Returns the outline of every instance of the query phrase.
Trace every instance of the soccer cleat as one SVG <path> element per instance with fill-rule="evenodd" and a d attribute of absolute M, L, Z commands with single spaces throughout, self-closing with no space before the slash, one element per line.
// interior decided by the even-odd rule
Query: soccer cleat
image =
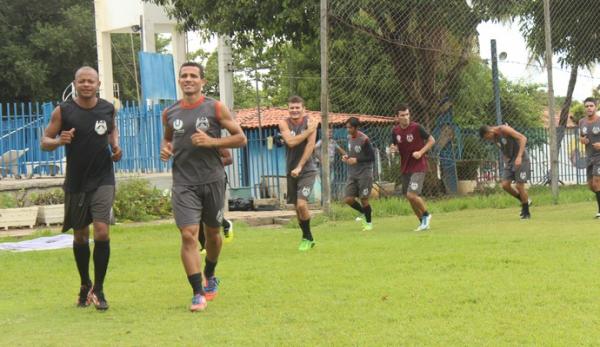
<path fill-rule="evenodd" d="M 77 307 L 81 307 L 81 308 L 89 306 L 91 302 L 90 301 L 90 295 L 93 287 L 91 282 L 86 285 L 84 285 L 80 286 L 80 291 L 78 297 L 77 303 Z"/>
<path fill-rule="evenodd" d="M 233 231 L 233 222 L 230 220 L 225 219 L 226 223 L 227 221 L 228 227 L 223 228 L 224 237 L 224 241 L 227 243 L 233 241 L 234 234 Z"/>
<path fill-rule="evenodd" d="M 362 231 L 371 231 L 373 230 L 373 226 L 372 223 L 365 223 L 363 227 Z"/>
<path fill-rule="evenodd" d="M 316 244 L 317 243 L 313 240 L 303 239 L 302 240 L 298 248 L 299 251 L 307 251 L 313 248 Z"/>
<path fill-rule="evenodd" d="M 206 284 L 204 287 L 205 296 L 206 300 L 211 301 L 217 296 L 218 288 L 220 282 L 218 278 L 214 276 L 212 276 L 212 277 L 206 280 Z"/>
<path fill-rule="evenodd" d="M 192 303 L 190 306 L 190 311 L 192 312 L 203 311 L 207 306 L 207 301 L 205 297 L 203 295 L 199 294 L 195 294 L 192 299 Z"/>
<path fill-rule="evenodd" d="M 206 255 L 207 253 L 206 249 L 204 248 L 200 248 L 200 254 L 202 255 Z"/>
<path fill-rule="evenodd" d="M 106 310 L 110 307 L 109 306 L 105 298 L 103 291 L 99 291 L 91 290 L 87 300 L 89 300 L 93 303 L 97 310 L 102 310 L 102 311 Z"/>

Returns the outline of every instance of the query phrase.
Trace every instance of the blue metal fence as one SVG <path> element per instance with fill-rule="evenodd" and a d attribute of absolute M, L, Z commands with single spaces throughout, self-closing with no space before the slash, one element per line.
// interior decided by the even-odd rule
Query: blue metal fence
<path fill-rule="evenodd" d="M 64 174 L 66 166 L 64 148 L 60 147 L 54 153 L 40 150 L 40 140 L 56 103 L 0 104 L 0 174 L 4 177 L 31 177 Z M 261 129 L 245 129 L 248 142 L 247 147 L 233 150 L 234 164 L 226 168 L 233 197 L 238 193 L 255 197 L 284 199 L 286 194 L 285 148 L 277 146 L 273 140 L 278 131 L 275 126 Z M 149 106 L 125 103 L 118 112 L 117 120 L 120 133 L 120 144 L 123 151 L 122 160 L 114 166 L 117 172 L 144 173 L 169 172 L 172 164 L 159 161 L 160 144 L 163 134 L 161 114 L 165 106 L 159 105 Z M 567 129 L 559 153 L 560 180 L 568 184 L 582 184 L 586 182 L 583 148 L 578 142 L 577 129 Z M 544 184 L 547 178 L 549 149 L 547 129 L 521 130 L 532 140 L 528 143 L 532 164 L 532 184 Z M 390 141 L 388 125 L 364 130 L 378 149 L 381 159 L 379 167 L 387 165 L 386 148 Z M 342 192 L 347 170 L 336 154 L 331 168 L 334 197 L 337 190 Z M 494 158 L 487 158 L 479 168 L 479 181 L 498 181 L 498 167 Z M 461 143 L 456 143 L 455 158 L 441 158 L 442 152 L 437 154 L 441 160 L 461 160 L 461 149 L 465 146 L 462 142 L 470 130 L 456 129 L 462 136 L 456 137 Z M 334 129 L 333 136 L 341 145 L 345 146 L 345 129 Z"/>

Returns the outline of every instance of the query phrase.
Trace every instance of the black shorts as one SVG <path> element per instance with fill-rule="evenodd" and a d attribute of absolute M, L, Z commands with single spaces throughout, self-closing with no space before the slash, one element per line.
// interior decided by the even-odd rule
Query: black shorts
<path fill-rule="evenodd" d="M 193 186 L 174 186 L 172 189 L 172 204 L 173 212 L 176 223 L 179 228 L 189 225 L 198 225 L 201 221 L 209 227 L 220 227 L 222 223 L 225 193 L 225 180 L 221 179 L 211 183 Z"/>
<path fill-rule="evenodd" d="M 115 197 L 115 185 L 103 185 L 93 191 L 76 193 L 65 192 L 65 211 L 62 232 L 65 232 L 72 228 L 75 230 L 83 229 L 93 222 L 98 222 L 110 224 L 110 216 Z"/>

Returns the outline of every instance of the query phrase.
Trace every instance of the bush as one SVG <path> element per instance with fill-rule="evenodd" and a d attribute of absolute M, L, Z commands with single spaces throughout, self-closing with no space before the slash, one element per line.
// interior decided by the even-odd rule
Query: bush
<path fill-rule="evenodd" d="M 61 189 L 54 189 L 54 190 L 42 192 L 43 193 L 32 193 L 30 200 L 33 205 L 43 205 L 64 204 L 64 191 Z"/>
<path fill-rule="evenodd" d="M 146 221 L 168 217 L 172 215 L 170 200 L 169 196 L 164 194 L 158 189 L 150 185 L 149 181 L 142 179 L 134 179 L 120 185 L 117 190 L 114 208 L 115 217 L 120 220 L 125 221 Z"/>

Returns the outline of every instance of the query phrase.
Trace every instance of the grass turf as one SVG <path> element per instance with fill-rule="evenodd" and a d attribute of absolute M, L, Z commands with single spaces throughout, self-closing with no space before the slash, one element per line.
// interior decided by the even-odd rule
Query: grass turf
<path fill-rule="evenodd" d="M 306 253 L 296 251 L 301 233 L 296 229 L 252 229 L 237 225 L 234 243 L 225 244 L 217 272 L 222 281 L 219 295 L 204 312 L 193 314 L 187 311 L 192 294 L 179 259 L 179 236 L 173 225 L 135 227 L 123 225 L 113 228 L 111 261 L 105 289 L 111 308 L 105 313 L 75 308 L 78 278 L 71 250 L 24 253 L 0 253 L 0 345 L 403 345 L 477 345 L 520 344 L 553 345 L 596 344 L 600 342 L 599 315 L 600 235 L 593 202 L 533 207 L 531 221 L 519 221 L 519 208 L 467 210 L 434 213 L 431 231 L 424 233 L 412 232 L 417 223 L 416 218 L 407 216 L 374 219 L 376 230 L 366 233 L 353 221 L 326 222 L 314 229 L 318 247 Z"/>

